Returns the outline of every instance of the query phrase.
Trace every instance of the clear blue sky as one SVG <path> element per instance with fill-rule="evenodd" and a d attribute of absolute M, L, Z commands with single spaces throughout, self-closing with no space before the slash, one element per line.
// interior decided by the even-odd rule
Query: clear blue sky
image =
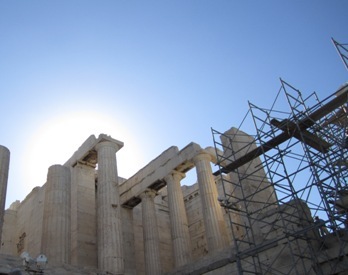
<path fill-rule="evenodd" d="M 107 133 L 126 144 L 118 153 L 119 176 L 128 178 L 172 144 L 182 148 L 192 141 L 199 143 L 202 147 L 213 146 L 211 127 L 220 131 L 239 125 L 248 110 L 248 101 L 263 107 L 270 106 L 280 87 L 280 77 L 306 94 L 316 91 L 322 99 L 331 94 L 348 79 L 348 74 L 331 41 L 331 37 L 342 43 L 348 43 L 348 0 L 323 1 L 248 1 L 208 1 L 204 0 L 166 1 L 95 1 L 81 0 L 33 1 L 0 0 L 0 143 L 11 150 L 11 161 L 8 188 L 7 206 L 16 199 L 23 200 L 33 187 L 44 185 L 49 165 L 64 163 L 90 134 Z"/>

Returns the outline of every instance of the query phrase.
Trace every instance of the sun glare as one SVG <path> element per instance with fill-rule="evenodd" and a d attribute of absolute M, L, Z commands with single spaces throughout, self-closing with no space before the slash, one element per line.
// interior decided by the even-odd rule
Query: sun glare
<path fill-rule="evenodd" d="M 124 142 L 124 146 L 117 154 L 118 173 L 120 177 L 128 178 L 141 168 L 144 159 L 139 145 L 135 142 L 135 138 L 124 126 L 121 122 L 113 118 L 96 113 L 90 112 L 86 113 L 70 113 L 66 115 L 47 120 L 41 125 L 40 125 L 35 133 L 29 140 L 27 150 L 23 155 L 23 160 L 25 169 L 21 183 L 28 193 L 34 186 L 42 186 L 46 181 L 48 168 L 52 165 L 57 164 L 64 164 L 90 135 L 95 135 L 97 138 L 101 133 L 109 135 L 113 138 Z"/>

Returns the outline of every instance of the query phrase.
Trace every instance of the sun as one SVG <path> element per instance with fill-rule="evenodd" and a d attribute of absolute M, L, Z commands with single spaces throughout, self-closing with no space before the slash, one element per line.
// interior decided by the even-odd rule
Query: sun
<path fill-rule="evenodd" d="M 115 139 L 124 142 L 124 146 L 117 154 L 118 175 L 125 178 L 132 176 L 140 167 L 143 164 L 144 160 L 141 148 L 132 134 L 121 122 L 110 116 L 103 114 L 91 112 L 71 112 L 60 116 L 47 119 L 42 123 L 28 140 L 28 145 L 26 151 L 23 155 L 24 156 L 23 163 L 25 161 L 23 177 L 20 184 L 28 193 L 36 186 L 42 186 L 46 181 L 48 168 L 52 165 L 57 164 L 64 164 L 90 135 L 95 135 L 97 138 L 101 133 L 109 135 Z"/>

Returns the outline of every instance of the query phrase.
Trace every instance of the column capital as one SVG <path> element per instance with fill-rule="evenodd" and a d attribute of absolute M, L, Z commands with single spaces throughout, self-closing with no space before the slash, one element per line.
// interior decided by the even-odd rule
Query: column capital
<path fill-rule="evenodd" d="M 174 170 L 172 170 L 168 175 L 164 177 L 164 179 L 166 182 L 170 181 L 171 176 L 172 177 L 178 179 L 179 181 L 187 176 L 185 175 L 187 174 Z"/>
<path fill-rule="evenodd" d="M 141 199 L 146 198 L 154 198 L 158 195 L 157 191 L 148 188 L 144 190 L 139 196 Z"/>
<path fill-rule="evenodd" d="M 114 148 L 116 152 L 123 147 L 118 144 L 111 141 L 103 141 L 98 143 L 95 146 L 95 150 L 99 151 L 102 148 L 109 147 Z"/>
<path fill-rule="evenodd" d="M 192 159 L 195 164 L 197 161 L 203 160 L 212 161 L 212 157 L 210 153 L 204 150 L 203 150 L 197 154 L 197 155 L 192 158 Z"/>

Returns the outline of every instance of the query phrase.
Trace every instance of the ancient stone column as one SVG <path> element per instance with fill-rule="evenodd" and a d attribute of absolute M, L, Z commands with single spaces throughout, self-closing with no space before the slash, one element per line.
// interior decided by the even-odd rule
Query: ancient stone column
<path fill-rule="evenodd" d="M 175 266 L 178 267 L 182 266 L 190 262 L 191 258 L 191 252 L 189 231 L 188 226 L 187 217 L 185 209 L 183 196 L 180 183 L 181 179 L 185 177 L 185 174 L 176 171 L 172 171 L 169 175 L 164 178 L 167 184 L 168 192 L 169 213 L 170 215 L 171 231 L 173 243 Z"/>
<path fill-rule="evenodd" d="M 198 182 L 200 195 L 202 204 L 202 210 L 205 228 L 205 232 L 207 243 L 209 253 L 217 251 L 224 248 L 228 245 L 228 241 L 226 225 L 223 216 L 221 207 L 218 202 L 218 194 L 215 182 L 212 174 L 212 170 L 210 164 L 211 160 L 211 156 L 203 151 L 193 158 L 196 169 Z"/>
<path fill-rule="evenodd" d="M 155 191 L 148 189 L 140 195 L 142 202 L 142 218 L 143 228 L 144 246 L 145 262 L 145 266 L 146 274 L 157 275 L 161 274 L 160 252 L 159 249 L 159 234 L 157 225 L 157 221 L 155 209 L 154 199 L 157 193 Z"/>
<path fill-rule="evenodd" d="M 70 203 L 71 177 L 69 168 L 61 165 L 54 165 L 48 168 L 47 182 L 45 185 L 45 194 L 44 207 L 43 220 L 42 243 L 41 252 L 46 255 L 50 264 L 57 265 L 66 264 L 70 263 Z"/>
<path fill-rule="evenodd" d="M 121 209 L 122 222 L 123 230 L 123 251 L 125 256 L 124 265 L 125 270 L 125 274 L 130 275 L 136 274 L 136 264 L 135 253 L 136 255 L 135 248 L 134 232 L 133 213 L 133 209 L 128 207 L 122 206 Z"/>
<path fill-rule="evenodd" d="M 0 243 L 1 245 L 1 240 L 3 223 L 5 207 L 6 195 L 9 169 L 10 157 L 10 150 L 5 147 L 0 145 Z"/>
<path fill-rule="evenodd" d="M 122 232 L 121 213 L 120 198 L 118 190 L 118 178 L 116 160 L 116 153 L 119 147 L 115 142 L 104 141 L 95 146 L 98 156 L 98 172 L 97 195 L 97 213 L 98 248 L 98 268 L 106 272 L 110 272 L 112 274 L 124 274 L 124 260 L 122 242 Z"/>

